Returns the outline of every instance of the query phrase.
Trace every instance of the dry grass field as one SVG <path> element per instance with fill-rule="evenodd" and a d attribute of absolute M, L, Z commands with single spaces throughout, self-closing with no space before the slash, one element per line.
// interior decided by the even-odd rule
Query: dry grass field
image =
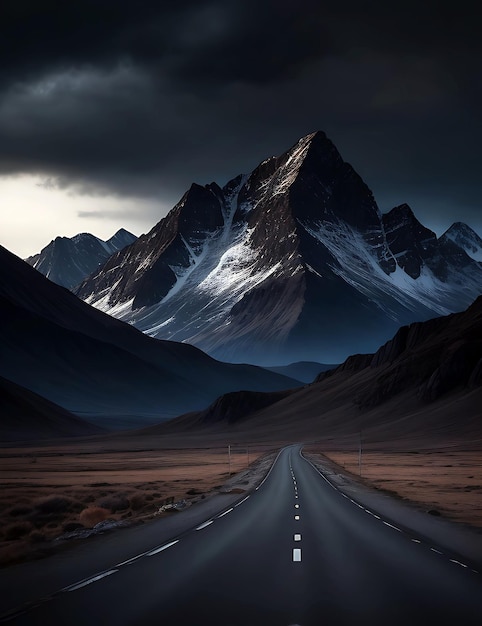
<path fill-rule="evenodd" d="M 34 447 L 13 449 L 5 448 L 0 450 L 1 489 L 0 494 L 0 565 L 5 565 L 37 555 L 41 555 L 52 549 L 51 540 L 67 532 L 91 527 L 104 520 L 122 520 L 139 523 L 158 515 L 163 505 L 184 500 L 193 503 L 221 490 L 229 476 L 244 469 L 264 453 L 261 449 L 232 446 L 230 465 L 226 446 L 204 449 L 150 449 L 133 451 L 99 450 L 96 445 L 72 444 L 67 446 Z"/>
<path fill-rule="evenodd" d="M 228 489 L 223 486 L 231 476 L 248 468 L 265 472 L 274 456 L 273 451 L 284 443 L 248 445 L 240 441 L 232 445 L 230 467 L 227 446 L 222 443 L 225 434 L 211 435 L 208 448 L 207 438 L 180 436 L 167 437 L 121 436 L 109 440 L 101 438 L 51 445 L 0 449 L 0 566 L 48 554 L 57 544 L 51 540 L 75 530 L 88 529 L 105 520 L 140 523 L 161 515 L 176 514 L 172 512 L 158 513 L 166 503 L 185 501 L 190 504 Z M 426 439 L 392 442 L 367 444 L 363 450 L 360 478 L 357 437 L 341 437 L 306 445 L 305 450 L 334 465 L 336 471 L 349 474 L 356 480 L 417 504 L 425 510 L 482 530 L 482 452 L 479 447 L 471 450 L 469 445 L 435 444 Z M 247 480 L 236 485 L 239 490 L 251 488 Z"/>
<path fill-rule="evenodd" d="M 336 450 L 313 446 L 306 449 L 312 452 L 322 453 L 324 457 L 336 463 L 339 471 L 348 472 L 356 479 L 396 496 L 410 501 L 435 515 L 441 515 L 448 519 L 473 526 L 482 530 L 482 452 L 478 450 L 452 450 L 448 448 L 414 451 L 379 451 L 373 450 L 363 451 L 360 464 L 359 452 L 355 450 Z"/>

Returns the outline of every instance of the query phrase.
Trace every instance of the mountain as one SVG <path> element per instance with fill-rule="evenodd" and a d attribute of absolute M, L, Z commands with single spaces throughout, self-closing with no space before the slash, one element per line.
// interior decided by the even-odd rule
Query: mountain
<path fill-rule="evenodd" d="M 479 262 L 482 262 L 482 239 L 467 225 L 460 222 L 456 222 L 442 235 L 441 239 L 445 240 L 449 240 L 453 242 L 465 251 L 470 257 Z"/>
<path fill-rule="evenodd" d="M 311 383 L 321 372 L 333 369 L 338 365 L 330 364 L 331 365 L 312 362 L 296 362 L 298 363 L 293 363 L 283 366 L 265 366 L 265 369 L 287 376 L 306 383 Z"/>
<path fill-rule="evenodd" d="M 81 436 L 98 434 L 104 430 L 79 418 L 64 409 L 40 396 L 0 376 L 0 438 L 3 442 L 8 441 L 28 441 L 51 438 Z"/>
<path fill-rule="evenodd" d="M 384 441 L 384 449 L 390 448 L 410 450 L 409 440 L 421 442 L 426 446 L 444 439 L 453 449 L 461 442 L 476 444 L 482 438 L 482 296 L 465 311 L 405 326 L 373 354 L 352 355 L 337 368 L 320 374 L 315 382 L 302 388 L 275 394 L 238 393 L 225 395 L 203 411 L 181 416 L 164 425 L 150 427 L 145 433 L 153 434 L 198 431 L 209 437 L 207 427 L 220 433 L 229 432 L 230 440 L 260 441 L 323 440 L 329 445 L 330 438 L 334 438 L 336 444 L 352 445 L 357 451 L 361 431 L 365 442 Z"/>
<path fill-rule="evenodd" d="M 40 395 L 77 415 L 101 425 L 115 427 L 140 426 L 171 417 L 187 411 L 204 408 L 224 393 L 237 390 L 276 391 L 299 385 L 297 381 L 254 366 L 226 364 L 216 361 L 192 346 L 152 339 L 129 325 L 119 321 L 87 305 L 66 289 L 54 284 L 17 257 L 0 247 L 0 344 L 2 348 L 0 363 L 0 375 Z"/>
<path fill-rule="evenodd" d="M 422 226 L 407 205 L 400 205 L 382 217 L 372 193 L 350 164 L 346 163 L 324 133 L 318 132 L 305 136 L 281 156 L 264 160 L 251 174 L 234 178 L 221 189 L 215 182 L 204 186 L 193 184 L 170 213 L 131 246 L 113 255 L 107 262 L 81 284 L 76 293 L 89 304 L 130 323 L 151 336 L 190 343 L 218 358 L 235 362 L 246 361 L 270 366 L 299 361 L 342 362 L 350 353 L 372 351 L 395 332 L 400 325 L 463 309 L 482 292 L 482 267 L 452 240 L 438 240 L 434 233 Z"/>
<path fill-rule="evenodd" d="M 52 281 L 71 290 L 93 272 L 115 252 L 133 243 L 137 238 L 125 229 L 120 229 L 109 239 L 105 241 L 88 233 L 81 233 L 71 238 L 63 237 L 58 237 L 54 240 L 39 253 L 26 259 L 28 263 Z"/>

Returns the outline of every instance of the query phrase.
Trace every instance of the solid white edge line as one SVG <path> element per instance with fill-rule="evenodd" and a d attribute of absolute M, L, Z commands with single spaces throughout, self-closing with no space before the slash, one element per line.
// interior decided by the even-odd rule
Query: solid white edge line
<path fill-rule="evenodd" d="M 383 520 L 383 524 L 384 524 L 395 530 L 399 532 L 402 532 L 401 529 L 393 525 L 388 522 Z"/>
<path fill-rule="evenodd" d="M 300 447 L 299 452 L 299 456 L 313 467 L 313 468 L 322 478 L 326 483 L 336 491 L 350 500 L 354 504 L 360 508 L 364 509 L 364 507 L 362 506 L 353 499 L 346 495 L 336 486 L 310 461 L 303 456 L 302 451 L 302 447 Z M 383 521 L 383 523 L 400 532 L 404 532 L 399 528 L 382 520 L 381 520 L 380 516 L 374 513 L 371 514 L 377 519 Z"/>
<path fill-rule="evenodd" d="M 293 562 L 301 562 L 301 549 L 299 548 L 294 548 L 293 551 Z"/>
<path fill-rule="evenodd" d="M 288 446 L 286 446 L 280 450 L 271 467 L 268 473 L 263 480 L 256 488 L 255 490 L 259 490 L 260 488 L 268 478 L 277 462 L 279 457 L 283 451 L 283 450 L 287 449 Z"/>
<path fill-rule="evenodd" d="M 92 577 L 88 579 L 73 585 L 62 590 L 65 591 L 72 592 L 91 584 L 118 571 L 118 569 L 112 569 Z"/>
<path fill-rule="evenodd" d="M 234 507 L 231 508 L 221 514 L 217 516 L 218 519 L 226 515 L 234 510 Z"/>
<path fill-rule="evenodd" d="M 205 522 L 194 529 L 197 531 L 199 531 L 207 527 L 212 524 L 213 524 L 213 520 L 208 520 L 210 521 Z"/>
<path fill-rule="evenodd" d="M 176 541 L 171 542 L 151 551 L 147 553 L 146 552 L 146 556 L 153 556 L 165 550 L 179 542 L 179 540 L 174 540 Z"/>

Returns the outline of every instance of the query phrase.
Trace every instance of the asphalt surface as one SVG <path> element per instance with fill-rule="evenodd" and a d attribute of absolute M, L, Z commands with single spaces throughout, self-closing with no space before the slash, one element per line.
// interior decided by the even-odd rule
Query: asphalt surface
<path fill-rule="evenodd" d="M 108 567 L 92 571 L 87 577 L 72 582 L 35 604 L 8 617 L 9 623 L 19 625 L 158 625 L 287 626 L 297 624 L 301 626 L 360 624 L 422 625 L 436 623 L 480 626 L 482 622 L 482 576 L 471 564 L 455 558 L 373 511 L 366 508 L 338 490 L 300 455 L 300 446 L 291 446 L 282 450 L 270 473 L 255 491 L 189 530 L 121 561 L 113 560 Z"/>

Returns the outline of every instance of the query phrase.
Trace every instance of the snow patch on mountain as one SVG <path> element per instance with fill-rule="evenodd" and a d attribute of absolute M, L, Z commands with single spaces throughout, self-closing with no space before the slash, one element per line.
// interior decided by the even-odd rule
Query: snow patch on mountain
<path fill-rule="evenodd" d="M 389 274 L 385 273 L 378 263 L 377 258 L 372 251 L 373 246 L 368 246 L 364 237 L 343 221 L 319 222 L 315 227 L 305 224 L 305 229 L 329 250 L 333 258 L 330 267 L 334 273 L 358 291 L 377 303 L 392 320 L 399 321 L 399 312 L 393 310 L 384 296 L 388 295 L 410 310 L 416 312 L 423 305 L 442 315 L 449 313 L 450 309 L 441 304 L 447 293 L 447 285 L 436 278 L 428 268 L 424 268 L 423 272 L 418 279 L 413 279 L 397 265 L 395 271 Z"/>
<path fill-rule="evenodd" d="M 448 239 L 463 249 L 470 257 L 478 262 L 482 262 L 482 240 L 476 232 L 467 225 L 461 222 L 456 222 L 443 234 L 442 239 Z"/>

